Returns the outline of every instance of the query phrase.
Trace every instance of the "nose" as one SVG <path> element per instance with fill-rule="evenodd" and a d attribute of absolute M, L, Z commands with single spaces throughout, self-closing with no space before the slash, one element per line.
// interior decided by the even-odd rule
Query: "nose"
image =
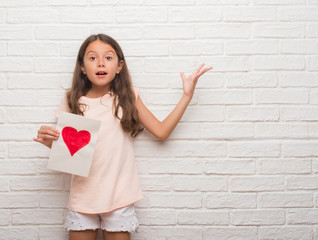
<path fill-rule="evenodd" d="M 98 62 L 98 67 L 105 67 L 105 64 L 103 60 L 101 58 Z"/>

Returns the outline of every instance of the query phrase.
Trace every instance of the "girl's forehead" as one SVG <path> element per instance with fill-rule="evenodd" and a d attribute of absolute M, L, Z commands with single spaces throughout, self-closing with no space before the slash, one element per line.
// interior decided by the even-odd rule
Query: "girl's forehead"
<path fill-rule="evenodd" d="M 86 54 L 90 52 L 98 52 L 98 53 L 113 52 L 115 55 L 115 51 L 112 47 L 112 46 L 104 42 L 99 40 L 94 40 L 96 41 L 91 42 L 87 47 L 85 52 Z"/>

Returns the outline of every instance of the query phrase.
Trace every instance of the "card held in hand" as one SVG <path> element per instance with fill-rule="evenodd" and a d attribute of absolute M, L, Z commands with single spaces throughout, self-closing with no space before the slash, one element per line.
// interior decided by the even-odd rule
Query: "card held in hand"
<path fill-rule="evenodd" d="M 100 127 L 100 121 L 65 112 L 60 112 L 57 124 L 56 129 L 60 131 L 60 136 L 57 140 L 53 142 L 48 162 L 47 168 L 53 170 L 68 173 L 85 177 L 88 177 L 96 143 Z"/>

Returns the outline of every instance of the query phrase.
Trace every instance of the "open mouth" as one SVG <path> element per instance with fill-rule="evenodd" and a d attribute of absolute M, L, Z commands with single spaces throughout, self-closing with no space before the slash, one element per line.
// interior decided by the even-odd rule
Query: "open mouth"
<path fill-rule="evenodd" d="M 98 76 L 106 76 L 107 74 L 107 73 L 103 71 L 100 71 L 95 74 Z"/>

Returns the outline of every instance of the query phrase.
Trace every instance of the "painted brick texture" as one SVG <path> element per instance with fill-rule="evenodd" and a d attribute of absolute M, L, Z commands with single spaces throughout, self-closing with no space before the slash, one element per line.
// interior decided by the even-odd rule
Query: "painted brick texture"
<path fill-rule="evenodd" d="M 202 62 L 215 68 L 199 80 L 195 94 L 180 123 L 166 142 L 159 142 L 145 130 L 135 141 L 135 153 L 145 198 L 135 205 L 140 224 L 139 232 L 132 235 L 132 240 L 313 240 L 318 238 L 318 17 L 318 0 L 137 0 L 133 1 L 85 0 L 0 0 L 0 239 L 13 240 L 68 240 L 68 233 L 62 228 L 70 184 L 70 176 L 45 169 L 50 150 L 32 141 L 41 125 L 55 126 L 55 111 L 66 89 L 70 87 L 77 51 L 83 40 L 91 34 L 103 32 L 112 36 L 122 45 L 135 86 L 140 88 L 141 99 L 161 121 L 169 113 L 182 95 L 181 72 L 188 74 Z"/>

